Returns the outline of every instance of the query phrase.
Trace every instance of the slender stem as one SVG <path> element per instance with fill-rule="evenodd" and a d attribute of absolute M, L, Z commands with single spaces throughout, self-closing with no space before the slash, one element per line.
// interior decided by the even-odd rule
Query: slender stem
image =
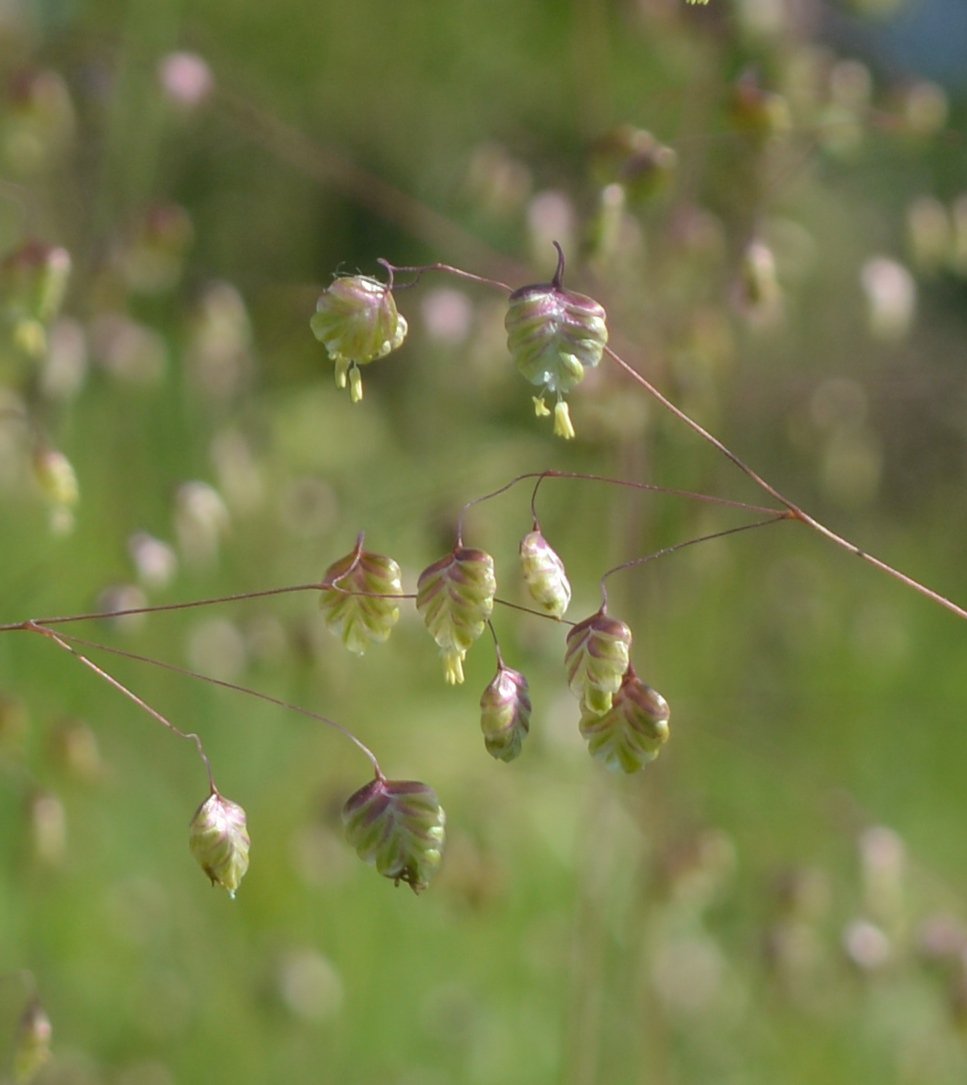
<path fill-rule="evenodd" d="M 200 736 L 193 732 L 189 733 L 184 732 L 130 689 L 72 646 L 67 639 L 35 622 L 25 624 L 25 629 L 39 634 L 47 638 L 72 655 L 80 662 L 129 699 L 158 722 L 178 737 L 193 743 L 206 769 L 210 787 L 213 792 L 217 791 L 214 781 L 211 763 L 206 753 Z"/>
<path fill-rule="evenodd" d="M 647 555 L 628 560 L 608 570 L 601 578 L 602 595 L 605 602 L 607 598 L 605 586 L 606 579 L 619 572 L 641 566 L 663 556 L 671 554 L 697 544 L 718 539 L 763 527 L 768 525 L 793 519 L 789 514 L 781 512 L 766 518 L 672 544 Z"/>
<path fill-rule="evenodd" d="M 166 671 L 259 699 L 265 702 L 322 723 L 341 734 L 357 747 L 370 762 L 378 779 L 385 779 L 376 756 L 371 749 L 346 727 L 323 715 L 257 690 L 136 653 L 88 640 L 69 634 L 63 634 L 63 640 L 137 662 L 144 663 Z"/>
<path fill-rule="evenodd" d="M 391 273 L 409 273 L 415 276 L 412 283 L 406 285 L 411 286 L 416 284 L 425 272 L 432 271 L 440 271 L 473 282 L 493 287 L 504 292 L 511 293 L 513 288 L 497 279 L 472 273 L 441 262 L 418 266 L 397 266 L 382 258 L 377 261 Z"/>
<path fill-rule="evenodd" d="M 761 489 L 783 505 L 799 519 L 800 509 L 765 480 L 722 442 L 703 427 L 683 410 L 666 397 L 646 378 L 623 359 L 611 348 L 606 346 L 605 351 L 632 379 L 642 387 L 662 406 L 720 452 Z"/>
<path fill-rule="evenodd" d="M 807 513 L 764 479 L 740 457 L 665 396 L 645 377 L 610 348 L 606 347 L 605 352 L 626 374 L 652 396 L 657 402 L 719 452 L 762 490 L 786 508 L 790 518 L 801 522 L 832 542 L 963 619 L 967 620 L 967 610 L 944 596 L 878 558 L 868 553 L 835 532 Z"/>
<path fill-rule="evenodd" d="M 503 494 L 521 482 L 533 479 L 537 480 L 531 502 L 532 517 L 536 520 L 535 502 L 538 488 L 547 479 L 587 481 L 608 484 L 648 492 L 660 493 L 695 501 L 750 512 L 764 514 L 775 513 L 775 509 L 698 492 L 671 488 L 655 484 L 622 479 L 590 473 L 563 471 L 548 469 L 543 471 L 522 473 L 493 491 L 466 502 L 461 510 L 457 523 L 457 538 L 462 539 L 465 516 L 471 508 Z M 787 518 L 794 518 L 791 509 Z"/>
<path fill-rule="evenodd" d="M 4 632 L 25 629 L 33 625 L 46 627 L 82 621 L 105 620 L 143 614 L 148 614 L 189 609 L 305 591 L 319 591 L 323 586 L 320 582 L 245 592 L 216 597 L 169 604 L 162 604 L 109 611 L 91 612 L 66 616 L 56 616 L 33 619 L 23 622 L 0 624 L 0 632 Z"/>
<path fill-rule="evenodd" d="M 498 596 L 494 600 L 495 605 L 499 605 L 522 613 L 558 624 L 565 625 L 574 625 L 578 623 L 563 617 L 559 618 L 544 611 L 504 599 Z"/>

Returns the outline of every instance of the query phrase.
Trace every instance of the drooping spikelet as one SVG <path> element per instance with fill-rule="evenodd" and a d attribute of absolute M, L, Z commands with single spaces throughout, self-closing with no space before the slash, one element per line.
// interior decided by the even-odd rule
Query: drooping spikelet
<path fill-rule="evenodd" d="M 546 613 L 556 618 L 563 617 L 571 599 L 571 590 L 563 562 L 559 556 L 548 543 L 539 529 L 534 529 L 523 538 L 520 544 L 521 569 L 530 595 L 537 605 Z"/>
<path fill-rule="evenodd" d="M 614 696 L 611 708 L 601 716 L 584 711 L 580 723 L 581 734 L 587 740 L 590 754 L 611 770 L 633 773 L 655 759 L 669 736 L 669 707 L 662 695 L 641 680 L 630 666 Z"/>
<path fill-rule="evenodd" d="M 399 617 L 399 607 L 391 597 L 403 595 L 400 568 L 395 559 L 363 550 L 361 536 L 355 549 L 329 566 L 323 578 L 320 604 L 326 623 L 351 653 L 363 655 L 370 644 L 386 642 Z"/>
<path fill-rule="evenodd" d="M 247 829 L 245 811 L 241 806 L 225 798 L 215 789 L 201 805 L 191 821 L 189 842 L 191 851 L 213 884 L 223 887 L 233 899 L 249 865 L 250 840 Z"/>
<path fill-rule="evenodd" d="M 562 251 L 558 245 L 559 263 L 553 281 L 521 287 L 510 295 L 505 320 L 508 349 L 522 375 L 532 384 L 555 396 L 554 433 L 568 440 L 574 433 L 564 395 L 583 380 L 586 370 L 599 364 L 608 339 L 605 309 L 597 302 L 586 295 L 564 289 L 562 285 L 564 260 Z M 534 398 L 535 413 L 540 417 L 550 414 L 542 394 Z"/>
<path fill-rule="evenodd" d="M 497 673 L 485 689 L 480 699 L 481 717 L 481 726 L 487 751 L 495 758 L 508 762 L 513 760 L 520 754 L 523 742 L 529 730 L 532 707 L 526 677 L 520 672 L 499 663 Z"/>
<path fill-rule="evenodd" d="M 405 882 L 417 893 L 425 889 L 441 865 L 445 838 L 445 813 L 433 789 L 418 781 L 395 781 L 378 777 L 354 793 L 344 804 L 342 817 L 346 838 L 364 861 L 375 865 L 380 874 L 397 882 Z"/>
<path fill-rule="evenodd" d="M 451 684 L 461 684 L 464 679 L 462 663 L 468 649 L 481 635 L 492 612 L 496 587 L 493 558 L 484 551 L 459 546 L 450 553 L 424 570 L 418 579 L 416 604 L 429 631 L 438 645 L 443 659 L 446 681 Z"/>
<path fill-rule="evenodd" d="M 323 343 L 335 365 L 336 387 L 345 388 L 348 376 L 351 398 L 354 403 L 362 399 L 362 382 L 358 367 L 383 357 L 401 346 L 407 334 L 407 322 L 397 309 L 390 285 L 366 276 L 356 275 L 337 278 L 318 298 L 315 312 L 310 323 L 315 337 Z"/>
<path fill-rule="evenodd" d="M 632 634 L 626 624 L 607 615 L 602 609 L 573 627 L 567 634 L 565 663 L 570 689 L 581 700 L 583 710 L 590 714 L 602 715 L 611 708 L 613 695 L 619 690 L 624 675 L 628 668 Z"/>

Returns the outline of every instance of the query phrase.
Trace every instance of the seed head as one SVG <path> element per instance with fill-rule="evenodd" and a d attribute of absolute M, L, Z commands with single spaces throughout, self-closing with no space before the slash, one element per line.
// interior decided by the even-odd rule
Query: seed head
<path fill-rule="evenodd" d="M 508 762 L 513 760 L 520 754 L 523 742 L 529 730 L 532 707 L 526 678 L 523 674 L 500 663 L 496 674 L 484 691 L 480 699 L 481 717 L 481 726 L 487 751 L 495 758 Z"/>
<path fill-rule="evenodd" d="M 418 579 L 416 604 L 429 631 L 438 645 L 444 662 L 445 677 L 448 684 L 458 684 L 464 681 L 462 663 L 467 651 L 482 633 L 493 609 L 496 584 L 493 557 L 480 550 L 458 546 L 449 554 L 424 570 Z"/>
<path fill-rule="evenodd" d="M 396 883 L 405 882 L 417 893 L 425 889 L 441 865 L 445 838 L 445 813 L 433 789 L 418 781 L 393 781 L 378 777 L 352 794 L 343 807 L 342 818 L 347 839 L 364 861 L 375 865 L 378 872 Z"/>
<path fill-rule="evenodd" d="M 508 349 L 522 375 L 531 383 L 554 395 L 558 401 L 554 430 L 557 435 L 567 438 L 574 437 L 563 396 L 583 380 L 587 368 L 598 366 L 608 339 L 605 308 L 588 296 L 563 289 L 563 255 L 560 248 L 558 269 L 551 283 L 524 286 L 511 294 L 505 320 L 508 337 Z M 540 417 L 548 412 L 541 396 L 535 398 L 535 413 Z"/>
<path fill-rule="evenodd" d="M 386 642 L 399 617 L 399 606 L 387 596 L 403 595 L 399 564 L 391 558 L 363 550 L 361 538 L 354 551 L 330 565 L 324 576 L 320 604 L 326 623 L 342 640 L 347 649 L 354 654 L 363 655 L 370 644 Z"/>
<path fill-rule="evenodd" d="M 249 865 L 250 839 L 247 830 L 245 813 L 242 807 L 226 799 L 214 789 L 197 810 L 190 825 L 189 845 L 192 853 L 214 885 L 218 885 L 225 889 L 233 899 Z"/>
<path fill-rule="evenodd" d="M 522 572 L 529 592 L 535 603 L 546 613 L 560 619 L 567 610 L 571 596 L 571 589 L 562 560 L 547 542 L 540 530 L 536 529 L 525 535 L 520 544 L 520 555 Z"/>
<path fill-rule="evenodd" d="M 611 708 L 601 716 L 584 710 L 580 723 L 581 734 L 587 740 L 590 754 L 611 770 L 633 773 L 655 759 L 669 735 L 669 707 L 662 695 L 639 679 L 630 665 L 619 688 L 614 695 Z"/>
<path fill-rule="evenodd" d="M 312 332 L 324 345 L 334 363 L 337 387 L 343 388 L 349 385 L 352 402 L 358 402 L 362 397 L 362 382 L 358 367 L 382 357 L 401 346 L 407 333 L 407 322 L 398 312 L 390 286 L 370 277 L 357 275 L 337 278 L 319 298 L 311 322 Z"/>
<path fill-rule="evenodd" d="M 572 691 L 581 701 L 583 711 L 590 715 L 603 715 L 611 708 L 613 695 L 618 691 L 629 665 L 629 656 L 632 634 L 626 623 L 609 617 L 601 610 L 573 627 L 567 635 L 565 661 L 569 685 Z"/>

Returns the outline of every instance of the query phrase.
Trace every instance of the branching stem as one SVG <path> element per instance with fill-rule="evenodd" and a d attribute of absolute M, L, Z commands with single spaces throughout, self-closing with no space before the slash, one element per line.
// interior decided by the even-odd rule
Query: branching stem
<path fill-rule="evenodd" d="M 24 630 L 37 633 L 52 641 L 67 652 L 134 703 L 154 719 L 178 737 L 193 743 L 206 769 L 209 784 L 212 792 L 218 792 L 214 782 L 211 762 L 206 753 L 200 736 L 193 732 L 184 732 L 130 689 L 76 649 L 66 638 L 36 622 L 29 622 L 24 625 Z"/>
<path fill-rule="evenodd" d="M 611 568 L 600 579 L 603 607 L 607 606 L 607 593 L 605 581 L 614 574 L 644 565 L 658 558 L 663 557 L 700 543 L 711 541 L 792 519 L 786 512 L 778 512 L 769 517 L 672 544 L 650 554 L 631 559 Z"/>
<path fill-rule="evenodd" d="M 341 734 L 357 747 L 371 763 L 377 778 L 386 779 L 372 750 L 347 728 L 328 717 L 260 691 L 133 652 L 67 634 L 59 636 L 47 630 L 47 635 L 53 637 L 70 650 L 75 651 L 67 642 L 100 651 L 137 662 L 147 664 L 189 678 L 256 698 L 270 704 L 301 715 L 321 723 Z M 102 676 L 116 685 L 121 685 L 102 672 Z M 178 733 L 168 722 L 162 721 Z M 89 666 L 95 666 L 83 657 Z M 153 709 L 146 709 L 154 715 Z"/>
<path fill-rule="evenodd" d="M 764 492 L 785 507 L 789 518 L 803 523 L 830 541 L 963 619 L 967 619 L 967 610 L 906 574 L 861 549 L 808 514 L 764 479 L 740 457 L 665 396 L 642 374 L 623 359 L 611 347 L 605 347 L 606 353 L 625 373 L 663 407 L 725 457 Z"/>
<path fill-rule="evenodd" d="M 36 626 L 47 627 L 81 621 L 108 620 L 131 616 L 189 609 L 305 591 L 319 591 L 324 585 L 319 582 L 238 593 L 217 597 L 175 603 L 97 612 L 89 612 L 75 615 L 46 617 L 4 624 L 0 624 L 0 633 L 27 629 Z"/>
<path fill-rule="evenodd" d="M 457 529 L 458 541 L 462 541 L 465 516 L 473 507 L 503 494 L 521 482 L 536 479 L 531 505 L 532 519 L 537 522 L 535 505 L 538 489 L 545 480 L 570 480 L 595 482 L 649 492 L 660 493 L 695 501 L 762 514 L 776 513 L 775 509 L 698 492 L 666 487 L 657 484 L 640 482 L 589 473 L 549 470 L 522 473 L 491 492 L 468 501 L 463 507 L 458 518 Z M 793 518 L 791 514 L 784 514 L 788 518 Z"/>

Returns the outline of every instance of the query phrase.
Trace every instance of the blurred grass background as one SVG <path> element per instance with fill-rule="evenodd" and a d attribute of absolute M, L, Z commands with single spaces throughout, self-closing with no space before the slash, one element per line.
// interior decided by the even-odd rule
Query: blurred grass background
<path fill-rule="evenodd" d="M 604 366 L 570 397 L 579 440 L 567 446 L 533 418 L 529 392 L 505 356 L 501 296 L 431 275 L 397 295 L 412 331 L 402 351 L 365 370 L 366 400 L 350 406 L 307 323 L 333 271 L 440 260 L 520 284 L 551 276 L 553 237 L 569 250 L 569 283 L 603 300 L 618 349 L 795 500 L 856 542 L 961 602 L 967 600 L 963 335 L 967 161 L 958 88 L 933 85 L 877 48 L 892 5 L 713 0 L 705 10 L 674 1 L 280 4 L 61 2 L 0 6 L 3 252 L 36 238 L 71 253 L 70 290 L 39 354 L 25 357 L 7 275 L 0 430 L 0 622 L 314 582 L 364 529 L 369 547 L 401 561 L 407 584 L 450 547 L 459 506 L 527 470 L 584 470 L 759 501 L 737 472 Z M 95 657 L 180 727 L 202 734 L 221 790 L 248 810 L 253 865 L 234 903 L 208 886 L 187 852 L 187 825 L 207 786 L 195 753 L 51 644 L 13 632 L 0 637 L 0 1022 L 11 1067 L 22 1005 L 34 986 L 54 1025 L 53 1055 L 37 1081 L 157 1085 L 213 1080 L 414 1085 L 569 1083 L 961 1082 L 967 1070 L 967 863 L 963 843 L 966 686 L 961 622 L 803 530 L 787 524 L 686 550 L 610 581 L 611 609 L 634 627 L 636 667 L 672 704 L 672 742 L 642 775 L 613 779 L 587 757 L 560 669 L 563 632 L 501 608 L 494 619 L 506 659 L 529 674 L 535 706 L 532 734 L 518 763 L 493 763 L 481 745 L 476 701 L 495 665 L 485 641 L 469 655 L 465 687 L 445 688 L 435 648 L 410 610 L 387 645 L 354 659 L 324 629 L 311 593 L 72 628 L 97 640 L 254 687 L 334 717 L 374 747 L 389 775 L 432 783 L 449 813 L 445 870 L 421 898 L 379 879 L 340 838 L 338 807 L 370 774 L 364 759 L 333 731 L 269 705 L 127 660 Z M 575 619 L 598 607 L 597 577 L 613 564 L 740 522 L 735 512 L 581 482 L 549 482 L 541 492 L 541 522 L 572 575 Z M 503 597 L 516 599 L 515 546 L 531 525 L 524 486 L 472 512 L 464 538 L 494 553 Z M 41 441 L 69 456 L 82 489 L 70 532 L 43 498 L 29 463 Z M 162 63 L 182 50 L 208 67 L 209 90 Z M 649 130 L 676 158 L 651 158 L 630 130 Z M 776 274 L 749 266 L 752 240 L 772 255 Z"/>

